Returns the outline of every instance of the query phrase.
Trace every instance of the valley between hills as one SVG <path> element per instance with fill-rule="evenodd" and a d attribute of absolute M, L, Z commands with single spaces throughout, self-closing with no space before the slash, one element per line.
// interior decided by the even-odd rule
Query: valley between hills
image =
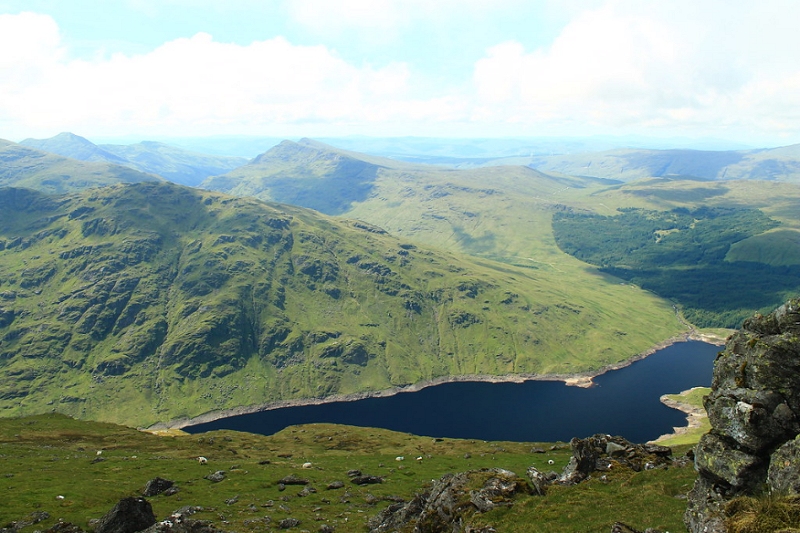
<path fill-rule="evenodd" d="M 56 411 L 82 418 L 143 426 L 277 403 L 349 397 L 468 376 L 490 379 L 589 375 L 624 363 L 697 328 L 719 337 L 755 311 L 767 311 L 800 290 L 798 240 L 800 233 L 800 193 L 792 176 L 769 181 L 704 179 L 680 176 L 627 180 L 545 173 L 526 166 L 490 166 L 464 169 L 407 162 L 344 150 L 312 140 L 286 141 L 224 174 L 211 175 L 239 159 L 192 159 L 191 153 L 145 142 L 133 148 L 98 147 L 81 138 L 64 134 L 47 142 L 2 143 L 0 206 L 0 414 L 14 416 Z M 193 167 L 183 172 L 204 178 L 195 189 L 171 182 L 162 176 L 176 167 L 169 157 Z M 126 163 L 125 154 L 135 154 L 140 163 Z M 41 151 L 47 148 L 88 161 Z"/>
<path fill-rule="evenodd" d="M 754 312 L 766 313 L 800 291 L 800 197 L 789 149 L 779 151 L 784 172 L 727 179 L 721 163 L 776 168 L 770 154 L 628 153 L 625 174 L 577 172 L 590 156 L 562 157 L 560 170 L 490 162 L 430 165 L 345 150 L 311 140 L 284 141 L 251 160 L 205 156 L 157 143 L 100 147 L 69 133 L 50 140 L 0 143 L 0 449 L 6 470 L 0 485 L 11 498 L 0 510 L 0 523 L 14 531 L 103 529 L 100 518 L 118 501 L 145 493 L 163 528 L 245 531 L 303 528 L 324 531 L 385 531 L 419 525 L 426 530 L 457 522 L 479 531 L 637 531 L 625 523 L 676 531 L 683 527 L 687 492 L 697 476 L 687 453 L 709 426 L 666 439 L 674 456 L 657 446 L 637 446 L 601 435 L 566 443 L 512 443 L 421 437 L 378 429 L 319 424 L 290 427 L 270 437 L 222 430 L 193 436 L 168 428 L 149 434 L 129 427 L 166 427 L 260 408 L 374 395 L 451 380 L 563 379 L 586 384 L 588 377 L 647 355 L 656 347 L 690 336 L 718 342 Z M 610 468 L 571 480 L 583 448 L 601 443 Z M 395 524 L 437 491 L 461 495 L 450 511 L 442 506 Z M 783 314 L 749 320 L 754 330 L 771 332 Z M 707 389 L 670 398 L 699 409 Z M 746 497 L 731 508 L 730 519 L 753 516 Z M 621 448 L 635 458 L 633 464 L 611 456 Z M 721 465 L 710 448 L 703 451 L 711 465 Z M 173 490 L 150 494 L 151 483 Z M 690 174 L 716 167 L 715 176 Z"/>

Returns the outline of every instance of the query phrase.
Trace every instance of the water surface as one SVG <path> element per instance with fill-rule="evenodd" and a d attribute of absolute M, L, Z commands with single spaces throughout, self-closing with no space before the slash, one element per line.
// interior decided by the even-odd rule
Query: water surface
<path fill-rule="evenodd" d="M 228 429 L 270 435 L 290 425 L 321 422 L 380 428 L 435 437 L 532 442 L 567 441 L 573 437 L 584 437 L 598 433 L 620 435 L 633 442 L 645 442 L 672 431 L 672 427 L 685 425 L 686 415 L 662 404 L 659 399 L 662 394 L 677 393 L 695 386 L 710 386 L 714 360 L 721 347 L 697 341 L 675 343 L 624 368 L 596 377 L 592 388 L 569 387 L 562 382 L 532 381 L 517 383 L 457 382 L 431 386 L 415 392 L 405 392 L 388 397 L 283 408 L 236 416 L 183 428 L 192 433 L 221 429 Z"/>

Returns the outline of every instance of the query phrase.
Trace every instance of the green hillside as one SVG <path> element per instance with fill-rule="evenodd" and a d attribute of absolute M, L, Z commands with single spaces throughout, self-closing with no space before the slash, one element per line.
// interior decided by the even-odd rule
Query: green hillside
<path fill-rule="evenodd" d="M 54 410 L 85 418 L 144 425 L 216 410 L 283 400 L 380 390 L 448 375 L 581 372 L 622 361 L 683 330 L 668 304 L 639 289 L 614 283 L 588 268 L 578 280 L 555 268 L 525 268 L 426 249 L 366 223 L 325 217 L 309 210 L 157 183 L 140 183 L 53 197 L 23 189 L 3 189 L 0 197 L 0 413 L 6 416 Z"/>
<path fill-rule="evenodd" d="M 656 211 L 628 208 L 613 216 L 607 216 L 569 211 L 558 213 L 553 217 L 553 226 L 557 241 L 563 250 L 620 278 L 627 280 L 681 304 L 686 318 L 695 324 L 704 327 L 736 327 L 755 310 L 766 313 L 775 303 L 800 291 L 800 279 L 795 266 L 768 264 L 777 253 L 782 259 L 792 257 L 787 253 L 779 254 L 778 250 L 792 250 L 792 243 L 796 248 L 797 232 L 786 229 L 780 233 L 765 233 L 780 224 L 756 209 L 703 207 L 693 210 L 678 208 L 668 211 Z M 756 253 L 756 242 L 760 242 L 759 251 L 770 244 L 774 250 L 770 255 Z M 773 236 L 795 234 L 794 243 Z"/>
<path fill-rule="evenodd" d="M 370 195 L 379 171 L 389 165 L 411 166 L 402 163 L 334 149 L 329 146 L 303 138 L 299 143 L 285 141 L 256 158 L 248 164 L 221 176 L 210 177 L 202 183 L 201 187 L 240 196 L 248 196 L 306 207 L 328 214 L 341 214 L 347 211 L 353 202 L 363 201 Z"/>
<path fill-rule="evenodd" d="M 206 181 L 204 185 L 239 194 L 281 199 L 374 223 L 395 235 L 432 246 L 558 274 L 558 282 L 580 287 L 597 282 L 586 262 L 613 274 L 604 283 L 632 282 L 676 303 L 697 326 L 736 328 L 741 320 L 755 311 L 774 308 L 800 287 L 794 266 L 798 252 L 796 233 L 800 228 L 800 191 L 795 184 L 775 181 L 662 178 L 620 183 L 602 179 L 545 174 L 522 166 L 455 169 L 399 162 L 346 152 L 311 141 L 285 142 L 236 172 Z M 735 209 L 743 218 L 700 216 L 708 222 L 690 231 L 674 233 L 674 209 L 707 214 Z M 618 210 L 644 209 L 667 225 L 603 223 L 623 221 Z M 647 251 L 647 260 L 630 269 L 629 250 Z M 570 226 L 569 231 L 583 235 L 566 236 L 566 213 L 584 227 Z M 717 159 L 731 162 L 732 152 L 718 152 Z M 738 232 L 725 232 L 728 222 L 740 228 Z M 681 223 L 685 230 L 696 221 L 690 217 Z M 348 168 L 361 168 L 360 174 L 349 173 Z M 348 187 L 349 180 L 359 182 L 357 187 Z M 698 231 L 708 226 L 698 241 Z M 698 158 L 707 153 L 694 151 Z"/>
<path fill-rule="evenodd" d="M 25 187 L 51 193 L 61 193 L 74 191 L 120 183 L 130 183 L 162 180 L 157 176 L 112 163 L 80 161 L 30 148 L 0 139 L 0 187 Z"/>
<path fill-rule="evenodd" d="M 56 527 L 60 520 L 91 532 L 91 520 L 102 517 L 123 497 L 140 497 L 147 483 L 157 477 L 174 482 L 175 492 L 146 497 L 158 521 L 166 519 L 179 508 L 196 507 L 189 519 L 208 521 L 219 530 L 238 532 L 279 530 L 280 521 L 292 517 L 300 523 L 290 531 L 318 531 L 323 524 L 342 532 L 365 532 L 369 521 L 387 507 L 429 490 L 433 481 L 459 472 L 476 471 L 475 490 L 482 488 L 481 469 L 504 469 L 515 473 L 523 484 L 527 467 L 533 466 L 541 471 L 560 471 L 573 456 L 567 444 L 497 442 L 421 437 L 378 429 L 319 424 L 290 427 L 270 437 L 224 430 L 196 435 L 157 436 L 110 424 L 74 420 L 55 415 L 0 420 L 0 451 L 3 455 L 3 474 L 0 478 L 0 490 L 11 495 L 0 508 L 0 523 L 25 533 Z M 463 494 L 464 529 L 475 530 L 576 533 L 590 531 L 610 531 L 615 521 L 667 531 L 683 531 L 684 496 L 697 476 L 690 461 L 684 460 L 669 466 L 635 471 L 615 464 L 613 469 L 575 486 L 554 487 L 543 497 L 520 491 L 517 495 L 499 494 L 493 501 L 503 502 L 487 512 L 471 512 L 470 491 Z M 354 470 L 381 478 L 381 483 L 361 485 L 352 482 L 347 472 Z M 306 481 L 306 485 L 278 484 L 289 476 Z M 217 471 L 224 471 L 224 480 L 214 483 L 206 477 Z M 198 464 L 197 456 L 207 457 L 208 464 Z M 674 457 L 680 457 L 686 447 L 675 450 Z M 308 461 L 312 468 L 301 468 Z"/>

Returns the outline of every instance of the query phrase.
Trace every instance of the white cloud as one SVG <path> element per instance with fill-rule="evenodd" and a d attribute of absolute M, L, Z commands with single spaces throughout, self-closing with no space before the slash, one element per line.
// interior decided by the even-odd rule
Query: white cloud
<path fill-rule="evenodd" d="M 415 64 L 387 60 L 376 66 L 345 59 L 329 46 L 300 46 L 278 36 L 244 45 L 220 42 L 207 32 L 170 41 L 144 54 L 95 54 L 91 60 L 71 59 L 56 23 L 50 16 L 28 13 L 0 17 L 0 137 L 15 139 L 72 131 L 88 136 L 245 134 L 294 135 L 398 134 L 403 135 L 523 135 L 619 133 L 712 136 L 742 140 L 787 138 L 800 143 L 800 33 L 792 26 L 800 17 L 800 3 L 778 0 L 759 2 L 728 0 L 645 2 L 634 0 L 570 0 L 567 23 L 547 46 L 529 48 L 519 41 L 498 42 L 475 60 L 472 78 L 453 80 L 421 72 Z M 431 23 L 455 10 L 477 14 L 498 6 L 480 0 L 340 0 L 273 0 L 308 27 L 325 22 L 342 31 L 376 28 L 390 36 L 412 24 Z M 525 0 L 502 0 L 507 8 L 525 4 Z M 136 0 L 144 10 L 153 0 Z M 480 31 L 468 25 L 458 31 Z M 190 0 L 167 0 L 177 4 Z"/>
<path fill-rule="evenodd" d="M 323 46 L 297 46 L 280 37 L 254 42 L 247 46 L 216 42 L 209 34 L 199 33 L 190 38 L 171 41 L 146 54 L 130 56 L 120 54 L 92 60 L 67 60 L 61 50 L 57 28 L 49 17 L 22 15 L 0 19 L 7 27 L 26 22 L 26 38 L 38 44 L 20 57 L 3 63 L 0 81 L 0 120 L 24 125 L 27 130 L 46 135 L 65 130 L 106 135 L 159 132 L 180 135 L 261 132 L 285 124 L 316 122 L 369 122 L 371 115 L 392 116 L 383 109 L 385 103 L 407 98 L 410 74 L 407 64 L 391 63 L 379 68 L 353 66 Z"/>
<path fill-rule="evenodd" d="M 53 19 L 49 16 L 26 12 L 18 15 L 0 14 L 0 75 L 5 81 L 6 87 L 11 89 L 24 87 L 27 83 L 32 83 L 42 76 L 44 71 L 63 58 L 64 52 L 60 47 L 60 39 L 58 27 Z"/>
<path fill-rule="evenodd" d="M 755 128 L 765 135 L 777 126 L 800 131 L 800 123 L 785 118 L 800 106 L 800 92 L 796 91 L 800 67 L 800 36 L 788 21 L 797 20 L 798 8 L 783 2 L 763 3 L 737 2 L 694 2 L 679 0 L 667 3 L 639 2 L 619 0 L 577 14 L 549 47 L 527 51 L 517 42 L 502 43 L 487 50 L 485 57 L 476 62 L 473 80 L 478 101 L 474 115 L 481 120 L 531 124 L 535 127 L 572 128 L 581 123 L 595 132 L 617 128 L 686 131 L 700 127 L 719 135 L 732 126 L 742 133 Z"/>

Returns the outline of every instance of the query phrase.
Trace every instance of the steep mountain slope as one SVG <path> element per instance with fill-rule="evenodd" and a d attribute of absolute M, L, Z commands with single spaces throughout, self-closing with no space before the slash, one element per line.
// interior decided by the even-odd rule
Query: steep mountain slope
<path fill-rule="evenodd" d="M 100 162 L 107 162 L 126 166 L 143 172 L 156 174 L 176 183 L 192 186 L 196 186 L 206 177 L 224 173 L 246 164 L 249 160 L 239 157 L 213 156 L 194 152 L 157 142 L 146 141 L 130 145 L 120 145 L 108 144 L 99 146 L 84 138 L 71 133 L 63 133 L 47 139 L 25 139 L 19 144 L 35 149 L 83 161 Z"/>
<path fill-rule="evenodd" d="M 309 141 L 294 143 L 286 141 L 236 173 L 206 181 L 204 185 L 236 193 L 272 198 L 277 190 L 284 200 L 319 209 L 330 208 L 329 198 L 337 198 L 336 209 L 328 210 L 375 224 L 396 235 L 425 244 L 558 274 L 561 282 L 582 288 L 597 281 L 583 261 L 605 268 L 616 276 L 606 283 L 619 283 L 620 278 L 640 284 L 680 305 L 695 323 L 706 326 L 733 327 L 756 310 L 773 308 L 800 286 L 795 270 L 800 222 L 800 191 L 795 184 L 774 181 L 661 178 L 624 183 L 600 179 L 549 175 L 521 166 L 491 167 L 458 170 L 426 165 L 415 165 L 346 152 Z M 705 208 L 742 210 L 743 220 L 759 221 L 761 212 L 774 219 L 766 225 L 754 223 L 731 239 L 706 232 L 700 242 L 676 239 L 688 233 L 663 238 L 664 233 L 677 229 L 669 225 L 655 228 L 651 235 L 619 233 L 620 225 L 594 223 L 619 214 L 618 209 L 637 209 L 657 212 L 653 217 L 671 221 L 672 215 L 658 213 L 681 209 L 692 211 Z M 640 263 L 635 274 L 625 263 L 582 252 L 554 234 L 552 220 L 567 212 L 584 224 L 573 228 L 585 237 L 574 241 L 581 248 L 591 247 L 611 253 L 650 246 L 657 261 Z M 747 299 L 732 288 L 731 279 L 738 279 L 751 289 Z M 741 157 L 732 152 L 718 152 L 718 162 L 732 162 Z M 668 159 L 672 150 L 660 164 L 680 172 Z M 712 164 L 695 153 L 698 163 Z"/>
<path fill-rule="evenodd" d="M 0 139 L 0 187 L 26 187 L 52 193 L 59 193 L 119 183 L 130 183 L 148 181 L 157 181 L 161 178 L 119 165 L 109 163 L 80 161 L 45 152 Z"/>
<path fill-rule="evenodd" d="M 772 149 L 733 151 L 667 150 L 621 149 L 608 151 L 533 157 L 529 161 L 530 166 L 546 172 L 556 172 L 574 175 L 592 176 L 626 181 L 655 177 L 680 176 L 716 180 L 748 179 L 784 181 L 795 183 L 800 182 L 800 145 Z"/>
<path fill-rule="evenodd" d="M 205 412 L 289 399 L 318 397 L 384 389 L 449 375 L 529 373 L 545 374 L 583 371 L 624 360 L 683 330 L 668 304 L 634 287 L 605 283 L 597 274 L 585 273 L 586 285 L 575 284 L 550 271 L 520 268 L 424 249 L 362 222 L 333 219 L 300 208 L 220 195 L 163 183 L 146 183 L 96 189 L 64 196 L 48 196 L 29 190 L 5 189 L 0 192 L 0 410 L 4 416 L 55 410 L 83 417 L 142 425 Z"/>

